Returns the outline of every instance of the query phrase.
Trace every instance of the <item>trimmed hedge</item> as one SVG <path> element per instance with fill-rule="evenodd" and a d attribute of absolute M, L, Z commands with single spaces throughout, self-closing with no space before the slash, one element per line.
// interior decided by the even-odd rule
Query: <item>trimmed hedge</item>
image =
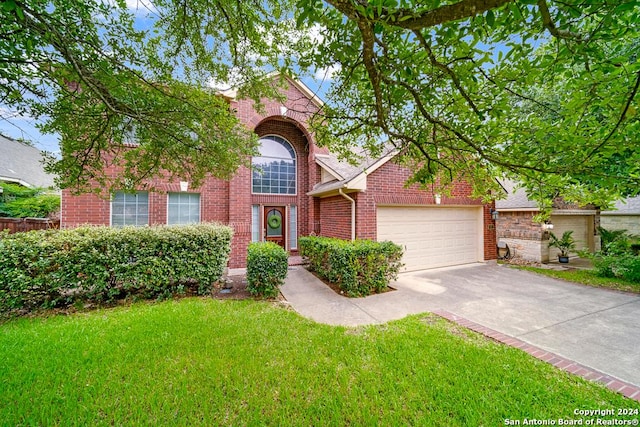
<path fill-rule="evenodd" d="M 261 296 L 269 298 L 275 298 L 279 293 L 279 287 L 283 284 L 287 274 L 288 268 L 288 254 L 282 247 L 272 242 L 257 242 L 250 244 L 248 248 L 247 265 L 247 287 L 249 292 L 253 295 Z"/>
<path fill-rule="evenodd" d="M 99 227 L 85 227 L 69 230 L 52 230 L 0 235 L 0 312 L 29 311 L 41 308 L 66 307 L 78 301 L 103 303 L 130 297 L 141 298 L 164 298 L 188 292 L 205 294 L 211 291 L 213 283 L 220 279 L 227 263 L 231 247 L 232 229 L 223 225 L 202 223 L 187 226 L 127 227 L 121 228 Z"/>
<path fill-rule="evenodd" d="M 354 297 L 364 296 L 385 291 L 388 287 L 390 281 L 395 280 L 402 265 L 401 260 L 403 253 L 402 248 L 390 241 L 378 242 L 367 240 L 346 241 L 334 238 L 320 237 L 303 237 L 299 239 L 300 253 L 309 260 L 311 270 L 316 272 L 322 278 L 337 285 L 347 296 Z"/>

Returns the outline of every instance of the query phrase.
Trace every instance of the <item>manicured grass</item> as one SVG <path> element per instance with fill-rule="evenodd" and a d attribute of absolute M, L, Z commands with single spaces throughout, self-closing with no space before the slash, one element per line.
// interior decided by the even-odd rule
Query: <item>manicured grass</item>
<path fill-rule="evenodd" d="M 601 277 L 597 275 L 594 270 L 553 270 L 527 266 L 515 266 L 515 268 L 533 272 L 547 276 L 596 287 L 600 287 L 629 292 L 640 293 L 640 284 L 627 281 L 622 279 Z"/>
<path fill-rule="evenodd" d="M 419 315 L 382 325 L 354 329 L 316 324 L 272 303 L 251 301 L 223 301 L 193 298 L 154 304 L 145 303 L 71 316 L 14 320 L 0 325 L 0 418 L 2 425 L 346 425 L 419 425 L 452 426 L 504 425 L 504 419 L 541 418 L 574 418 L 573 409 L 640 408 L 640 404 L 597 385 L 558 370 L 515 349 L 495 343 L 432 315 Z"/>

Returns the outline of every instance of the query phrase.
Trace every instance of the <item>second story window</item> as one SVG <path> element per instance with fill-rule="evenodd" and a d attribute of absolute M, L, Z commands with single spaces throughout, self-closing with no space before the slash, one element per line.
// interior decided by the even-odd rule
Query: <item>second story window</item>
<path fill-rule="evenodd" d="M 296 154 L 291 144 L 283 138 L 275 135 L 261 137 L 260 142 L 259 156 L 252 157 L 252 192 L 255 194 L 275 194 L 296 195 Z"/>

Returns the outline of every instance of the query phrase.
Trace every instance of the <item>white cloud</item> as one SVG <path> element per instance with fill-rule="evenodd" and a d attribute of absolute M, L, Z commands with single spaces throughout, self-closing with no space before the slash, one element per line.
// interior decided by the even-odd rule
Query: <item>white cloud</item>
<path fill-rule="evenodd" d="M 332 66 L 317 69 L 314 75 L 317 80 L 333 80 L 335 74 L 341 71 L 341 64 L 333 64 Z"/>
<path fill-rule="evenodd" d="M 152 1 L 148 0 L 125 0 L 128 9 L 138 11 L 147 12 L 145 11 L 155 12 L 156 10 L 155 6 Z"/>
<path fill-rule="evenodd" d="M 5 120 L 33 120 L 33 117 L 26 115 L 14 110 L 8 108 L 2 107 L 0 107 L 0 118 L 4 119 Z"/>
<path fill-rule="evenodd" d="M 124 0 L 127 9 L 137 15 L 149 13 L 157 13 L 157 9 L 151 0 Z M 104 0 L 106 4 L 116 7 L 117 1 L 115 0 Z"/>
<path fill-rule="evenodd" d="M 324 33 L 326 30 L 326 28 L 318 24 L 314 24 L 313 26 L 309 28 L 306 32 L 306 36 L 315 44 L 321 44 L 324 40 Z"/>
<path fill-rule="evenodd" d="M 215 90 L 224 91 L 236 88 L 242 83 L 242 76 L 237 68 L 230 68 L 226 81 L 219 81 L 212 77 L 209 78 L 207 82 L 207 86 Z"/>

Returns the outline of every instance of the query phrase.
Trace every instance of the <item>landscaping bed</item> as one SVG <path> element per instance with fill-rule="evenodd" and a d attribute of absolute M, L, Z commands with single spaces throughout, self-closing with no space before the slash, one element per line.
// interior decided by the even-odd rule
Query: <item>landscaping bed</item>
<path fill-rule="evenodd" d="M 299 243 L 301 255 L 309 261 L 308 269 L 331 286 L 338 286 L 339 293 L 351 297 L 363 297 L 368 295 L 387 291 L 390 283 L 395 280 L 403 264 L 401 260 L 403 252 L 401 247 L 389 241 L 378 242 L 367 240 L 358 240 L 350 241 L 326 237 L 311 236 L 300 238 Z"/>
<path fill-rule="evenodd" d="M 324 278 L 315 272 L 307 268 L 307 270 L 337 294 L 342 296 L 346 296 L 344 290 L 340 288 L 340 286 Z M 375 293 L 381 294 L 397 290 L 390 286 L 386 286 L 385 288 Z"/>

